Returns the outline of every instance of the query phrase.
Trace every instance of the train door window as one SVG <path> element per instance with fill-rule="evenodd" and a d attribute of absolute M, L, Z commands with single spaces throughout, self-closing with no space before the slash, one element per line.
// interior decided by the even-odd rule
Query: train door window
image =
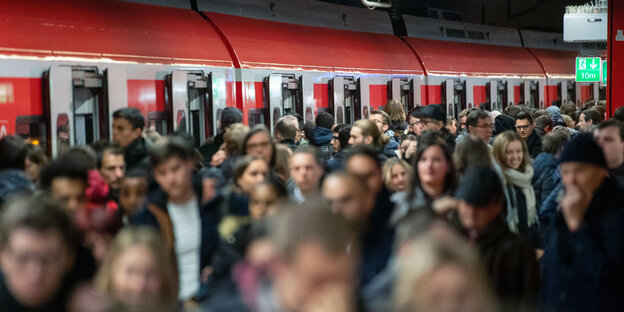
<path fill-rule="evenodd" d="M 57 154 L 61 155 L 70 148 L 71 144 L 71 131 L 69 123 L 69 118 L 67 114 L 62 113 L 57 115 L 56 124 L 57 125 L 56 132 L 57 141 L 56 142 L 57 150 Z"/>
<path fill-rule="evenodd" d="M 108 138 L 107 128 L 108 130 L 108 113 L 107 106 L 104 100 L 103 75 L 99 73 L 97 68 L 93 67 L 86 68 L 80 67 L 72 67 L 73 92 L 74 132 L 74 143 L 78 145 L 83 145 L 90 144 L 102 138 Z"/>
<path fill-rule="evenodd" d="M 605 101 L 606 99 L 606 86 L 601 84 L 599 87 L 599 100 L 601 101 Z"/>
<path fill-rule="evenodd" d="M 211 79 L 210 75 L 205 75 L 203 71 L 175 71 L 166 77 L 171 86 L 172 116 L 174 119 L 173 131 L 179 131 L 188 133 L 193 139 L 194 146 L 197 147 L 203 144 L 212 131 L 206 129 L 210 127 L 212 119 Z"/>

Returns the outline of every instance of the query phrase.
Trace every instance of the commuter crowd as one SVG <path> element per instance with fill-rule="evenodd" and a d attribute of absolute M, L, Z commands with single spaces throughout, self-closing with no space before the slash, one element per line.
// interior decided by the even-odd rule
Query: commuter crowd
<path fill-rule="evenodd" d="M 502 112 L 484 107 L 461 110 L 455 120 L 441 105 L 420 106 L 406 112 L 402 103 L 391 99 L 384 107 L 351 124 L 335 124 L 333 115 L 319 111 L 314 121 L 305 123 L 298 113 L 283 115 L 269 129 L 264 125 L 243 125 L 243 113 L 235 107 L 224 108 L 218 121 L 219 133 L 195 149 L 192 138 L 183 133 L 160 136 L 145 125 L 144 116 L 136 108 L 123 108 L 113 113 L 112 142 L 99 141 L 87 146 L 68 147 L 51 160 L 43 149 L 23 137 L 9 136 L 0 139 L 0 311 L 130 311 L 371 312 L 620 311 L 624 284 L 624 109 L 619 109 L 607 121 L 603 103 L 586 102 L 579 109 L 573 101 L 539 110 L 523 105 L 508 105 Z"/>

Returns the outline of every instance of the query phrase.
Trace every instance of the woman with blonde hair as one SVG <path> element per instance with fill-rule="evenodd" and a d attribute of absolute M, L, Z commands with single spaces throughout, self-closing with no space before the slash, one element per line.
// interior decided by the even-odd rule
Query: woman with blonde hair
<path fill-rule="evenodd" d="M 493 144 L 493 156 L 502 174 L 507 205 L 506 218 L 507 223 L 511 231 L 529 238 L 535 246 L 540 246 L 540 236 L 535 194 L 531 183 L 534 171 L 526 143 L 515 130 L 503 132 L 496 137 Z"/>
<path fill-rule="evenodd" d="M 394 192 L 401 192 L 406 190 L 409 186 L 410 181 L 409 176 L 411 170 L 411 166 L 404 160 L 397 158 L 391 158 L 384 163 L 383 168 L 383 178 L 386 185 L 388 189 Z"/>
<path fill-rule="evenodd" d="M 178 280 L 172 256 L 168 251 L 159 234 L 151 228 L 134 228 L 130 227 L 122 230 L 116 237 L 111 245 L 110 250 L 96 277 L 95 283 L 98 290 L 114 299 L 124 311 L 160 311 L 165 312 L 178 310 Z"/>

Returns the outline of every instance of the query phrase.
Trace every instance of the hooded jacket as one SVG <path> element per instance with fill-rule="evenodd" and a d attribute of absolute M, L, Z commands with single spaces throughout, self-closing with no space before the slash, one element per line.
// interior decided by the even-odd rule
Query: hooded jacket
<path fill-rule="evenodd" d="M 535 158 L 534 165 L 534 174 L 532 179 L 532 183 L 536 199 L 536 207 L 539 208 L 543 202 L 556 186 L 554 175 L 558 165 L 557 160 L 554 155 L 548 153 L 542 152 Z"/>
<path fill-rule="evenodd" d="M 318 147 L 330 144 L 330 142 L 332 139 L 333 130 L 323 127 L 318 126 L 313 130 L 313 134 L 309 141 L 313 146 L 317 146 Z"/>

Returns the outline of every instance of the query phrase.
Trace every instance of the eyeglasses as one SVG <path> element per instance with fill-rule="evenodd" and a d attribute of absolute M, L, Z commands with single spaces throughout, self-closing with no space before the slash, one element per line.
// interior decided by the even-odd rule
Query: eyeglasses
<path fill-rule="evenodd" d="M 424 123 L 421 121 L 415 121 L 417 122 L 409 123 L 410 128 L 411 127 L 413 127 L 415 125 L 421 125 Z"/>
<path fill-rule="evenodd" d="M 384 124 L 383 121 L 372 119 L 371 118 L 372 121 L 378 124 Z"/>
<path fill-rule="evenodd" d="M 493 129 L 493 125 L 491 124 L 484 124 L 480 125 L 475 126 L 479 128 L 489 129 Z"/>

